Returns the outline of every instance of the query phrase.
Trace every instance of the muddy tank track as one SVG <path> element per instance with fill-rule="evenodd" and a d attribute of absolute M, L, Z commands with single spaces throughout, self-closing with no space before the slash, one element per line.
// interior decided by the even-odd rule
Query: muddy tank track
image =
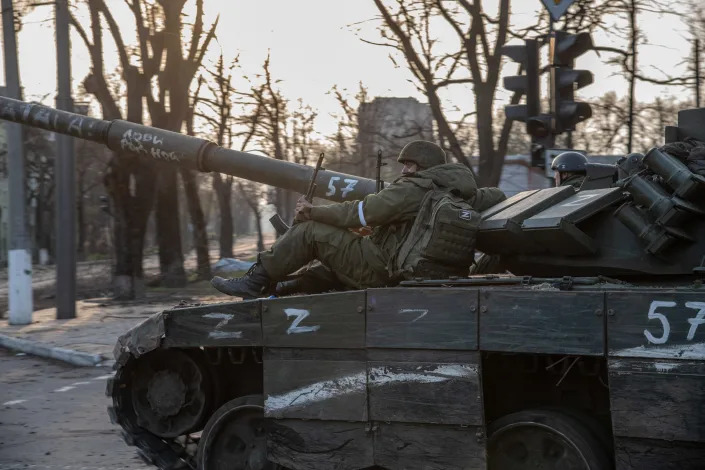
<path fill-rule="evenodd" d="M 127 392 L 129 380 L 129 369 L 131 364 L 129 360 L 128 363 L 123 365 L 115 364 L 115 376 L 108 380 L 106 390 L 106 396 L 112 399 L 112 405 L 108 407 L 108 412 L 111 422 L 122 427 L 122 436 L 127 445 L 137 447 L 137 453 L 144 462 L 163 470 L 178 470 L 187 469 L 196 470 L 196 443 L 187 435 L 167 439 L 155 435 L 136 424 L 131 409 L 131 398 Z"/>

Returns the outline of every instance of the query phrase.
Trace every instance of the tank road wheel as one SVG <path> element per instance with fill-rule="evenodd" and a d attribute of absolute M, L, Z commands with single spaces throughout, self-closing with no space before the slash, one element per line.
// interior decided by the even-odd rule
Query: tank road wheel
<path fill-rule="evenodd" d="M 490 470 L 522 470 L 526 469 L 565 470 L 609 470 L 612 466 L 601 443 L 583 423 L 570 415 L 557 411 L 540 409 L 517 412 L 498 419 L 488 427 L 488 458 Z"/>
<path fill-rule="evenodd" d="M 204 420 L 212 405 L 212 393 L 211 380 L 206 367 L 197 355 L 175 349 L 169 350 L 156 350 L 141 357 L 135 363 L 132 378 L 132 404 L 138 425 L 156 435 L 165 438 L 176 437 L 197 430 Z"/>
<path fill-rule="evenodd" d="M 283 468 L 278 465 L 267 460 L 266 439 L 264 424 L 263 396 L 255 395 L 249 395 L 231 400 L 216 410 L 207 423 L 201 435 L 198 447 L 197 462 L 199 470 L 274 470 Z"/>

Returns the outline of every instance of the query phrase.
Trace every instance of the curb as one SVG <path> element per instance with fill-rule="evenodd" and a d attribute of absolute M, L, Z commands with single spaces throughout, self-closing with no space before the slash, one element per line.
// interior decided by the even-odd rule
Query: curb
<path fill-rule="evenodd" d="M 105 358 L 100 354 L 92 354 L 59 347 L 54 347 L 47 344 L 35 341 L 21 339 L 6 335 L 0 334 L 0 347 L 4 347 L 13 350 L 15 350 L 34 355 L 59 360 L 77 366 L 96 366 L 105 361 Z"/>

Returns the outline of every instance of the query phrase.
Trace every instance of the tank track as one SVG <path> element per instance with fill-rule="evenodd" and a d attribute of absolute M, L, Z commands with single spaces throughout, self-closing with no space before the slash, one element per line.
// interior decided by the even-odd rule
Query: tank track
<path fill-rule="evenodd" d="M 153 465 L 162 470 L 196 470 L 196 443 L 188 436 L 180 436 L 175 438 L 167 439 L 155 435 L 134 423 L 127 411 L 131 405 L 126 393 L 127 371 L 125 365 L 115 364 L 116 369 L 115 376 L 108 380 L 106 390 L 106 396 L 112 399 L 112 405 L 107 407 L 111 422 L 122 427 L 122 436 L 127 445 L 137 447 L 137 453 L 142 460 L 149 465 Z"/>

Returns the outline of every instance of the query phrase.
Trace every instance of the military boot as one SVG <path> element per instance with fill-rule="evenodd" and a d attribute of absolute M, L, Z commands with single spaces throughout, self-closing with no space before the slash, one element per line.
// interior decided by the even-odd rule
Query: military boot
<path fill-rule="evenodd" d="M 247 272 L 243 277 L 227 279 L 217 276 L 213 277 L 211 281 L 212 286 L 222 293 L 232 296 L 238 296 L 244 299 L 251 299 L 263 296 L 268 292 L 272 281 L 262 265 L 256 262 Z"/>

